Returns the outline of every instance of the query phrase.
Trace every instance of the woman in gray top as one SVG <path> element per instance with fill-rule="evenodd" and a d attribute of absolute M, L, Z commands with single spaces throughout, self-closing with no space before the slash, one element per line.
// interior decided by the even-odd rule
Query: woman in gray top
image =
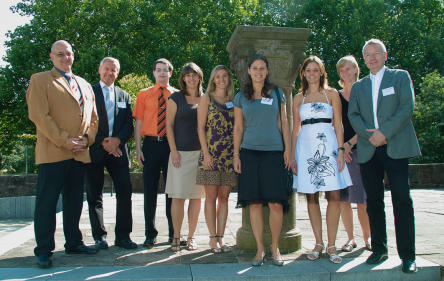
<path fill-rule="evenodd" d="M 257 246 L 257 252 L 251 264 L 257 266 L 262 265 L 265 255 L 263 240 L 263 228 L 262 205 L 268 205 L 270 209 L 270 216 L 269 220 L 272 237 L 272 243 L 271 247 L 274 265 L 283 265 L 283 261 L 278 248 L 278 243 L 282 226 L 283 212 L 288 209 L 288 200 L 289 194 L 285 186 L 284 165 L 288 170 L 290 166 L 290 149 L 289 131 L 284 96 L 282 90 L 271 85 L 268 80 L 268 62 L 265 56 L 256 53 L 248 62 L 248 68 L 249 80 L 240 92 L 235 96 L 234 103 L 235 122 L 234 127 L 234 169 L 239 175 L 238 207 L 250 206 L 250 220 Z M 280 116 L 278 107 L 279 101 L 281 105 Z"/>

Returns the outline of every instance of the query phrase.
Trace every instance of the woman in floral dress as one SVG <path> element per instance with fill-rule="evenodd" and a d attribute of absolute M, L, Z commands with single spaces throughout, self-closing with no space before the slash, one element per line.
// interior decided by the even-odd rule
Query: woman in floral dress
<path fill-rule="evenodd" d="M 212 70 L 207 89 L 206 94 L 201 97 L 200 103 L 198 109 L 198 133 L 202 151 L 199 159 L 196 183 L 204 186 L 206 195 L 204 211 L 206 222 L 210 236 L 210 249 L 212 253 L 229 252 L 231 249 L 224 243 L 223 239 L 228 213 L 228 201 L 229 195 L 233 186 L 237 185 L 237 176 L 234 172 L 233 165 L 233 128 L 234 118 L 233 103 L 231 100 L 233 96 L 233 83 L 231 74 L 226 66 L 218 65 Z"/>
<path fill-rule="evenodd" d="M 293 112 L 292 154 L 296 158 L 293 163 L 294 185 L 298 192 L 305 193 L 307 198 L 307 205 L 309 216 L 316 242 L 314 249 L 307 254 L 308 259 L 317 260 L 324 248 L 322 236 L 322 221 L 319 203 L 319 191 L 325 191 L 327 196 L 328 204 L 326 213 L 328 242 L 326 251 L 333 263 L 339 263 L 343 260 L 337 254 L 335 243 L 339 220 L 340 210 L 340 189 L 352 185 L 349 173 L 345 165 L 344 154 L 341 102 L 337 91 L 329 87 L 327 81 L 327 75 L 322 61 L 317 56 L 311 56 L 304 61 L 300 74 L 302 83 L 301 92 L 294 97 Z"/>

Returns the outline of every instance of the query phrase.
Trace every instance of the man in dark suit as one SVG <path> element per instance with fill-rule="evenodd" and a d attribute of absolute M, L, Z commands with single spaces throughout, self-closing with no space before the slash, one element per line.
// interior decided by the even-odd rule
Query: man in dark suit
<path fill-rule="evenodd" d="M 35 149 L 35 159 L 38 169 L 36 204 L 34 216 L 34 226 L 36 245 L 34 252 L 37 257 L 39 267 L 48 268 L 52 266 L 51 256 L 55 247 L 54 235 L 56 227 L 56 206 L 59 196 L 63 190 L 63 228 L 66 242 L 64 246 L 66 254 L 95 254 L 98 250 L 94 247 L 89 247 L 84 245 L 79 225 L 83 204 L 83 191 L 85 164 L 90 162 L 89 147 L 94 141 L 97 130 L 97 115 L 94 103 L 94 95 L 90 84 L 80 77 L 72 74 L 71 70 L 74 59 L 74 55 L 71 45 L 63 40 L 57 40 L 51 47 L 50 58 L 54 66 L 51 70 L 38 73 L 31 76 L 31 80 L 26 95 L 29 119 L 36 125 L 37 142 Z"/>
<path fill-rule="evenodd" d="M 117 204 L 115 234 L 115 245 L 122 248 L 131 249 L 137 248 L 137 244 L 132 241 L 129 236 L 132 230 L 132 204 L 131 200 L 132 192 L 129 170 L 129 162 L 126 147 L 126 143 L 132 134 L 133 130 L 131 103 L 129 94 L 113 84 L 118 76 L 121 65 L 117 59 L 110 57 L 105 57 L 99 65 L 100 82 L 93 86 L 94 93 L 96 98 L 96 106 L 99 119 L 98 132 L 94 143 L 90 149 L 91 162 L 87 168 L 88 185 L 87 190 L 87 197 L 92 233 L 98 249 L 108 249 L 106 238 L 107 233 L 104 226 L 103 215 L 103 202 L 104 168 L 106 167 L 112 179 L 116 192 Z"/>
<path fill-rule="evenodd" d="M 408 159 L 420 155 L 419 146 L 411 119 L 413 114 L 414 106 L 414 93 L 411 79 L 407 71 L 390 69 L 386 67 L 387 53 L 385 45 L 379 39 L 371 39 L 365 43 L 362 51 L 365 62 L 370 71 L 370 75 L 360 80 L 353 85 L 350 98 L 348 116 L 350 121 L 358 136 L 357 149 L 357 154 L 365 190 L 367 194 L 367 209 L 370 221 L 372 250 L 373 254 L 365 261 L 370 264 L 377 264 L 387 259 L 387 244 L 386 223 L 384 207 L 384 171 L 388 176 L 392 197 L 398 254 L 402 260 L 402 271 L 408 273 L 416 272 L 415 253 L 415 237 L 414 214 L 408 179 Z"/>

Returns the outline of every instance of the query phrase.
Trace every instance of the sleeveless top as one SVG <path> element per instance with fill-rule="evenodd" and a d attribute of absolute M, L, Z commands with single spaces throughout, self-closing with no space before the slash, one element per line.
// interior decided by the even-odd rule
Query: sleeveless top
<path fill-rule="evenodd" d="M 233 165 L 233 137 L 234 115 L 234 107 L 228 108 L 226 104 L 220 104 L 209 94 L 210 100 L 208 108 L 206 127 L 206 140 L 209 152 L 213 159 L 214 168 L 212 169 L 215 171 L 234 172 Z M 199 169 L 205 170 L 203 163 L 203 155 L 200 156 L 198 165 Z"/>

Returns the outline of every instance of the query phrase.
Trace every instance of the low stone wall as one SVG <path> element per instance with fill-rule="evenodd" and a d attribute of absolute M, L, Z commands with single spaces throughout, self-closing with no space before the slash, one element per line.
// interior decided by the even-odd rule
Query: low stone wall
<path fill-rule="evenodd" d="M 32 217 L 35 204 L 36 185 L 37 181 L 37 175 L 0 175 L 0 218 L 19 218 Z M 416 188 L 444 187 L 444 163 L 439 163 L 435 164 L 409 164 L 409 175 L 411 187 Z M 131 180 L 134 193 L 143 193 L 143 177 L 142 173 L 131 173 Z M 105 176 L 105 192 L 112 192 L 112 181 L 107 173 Z M 159 182 L 159 193 L 164 193 L 164 187 L 162 176 Z M 57 210 L 61 209 L 60 205 Z"/>

